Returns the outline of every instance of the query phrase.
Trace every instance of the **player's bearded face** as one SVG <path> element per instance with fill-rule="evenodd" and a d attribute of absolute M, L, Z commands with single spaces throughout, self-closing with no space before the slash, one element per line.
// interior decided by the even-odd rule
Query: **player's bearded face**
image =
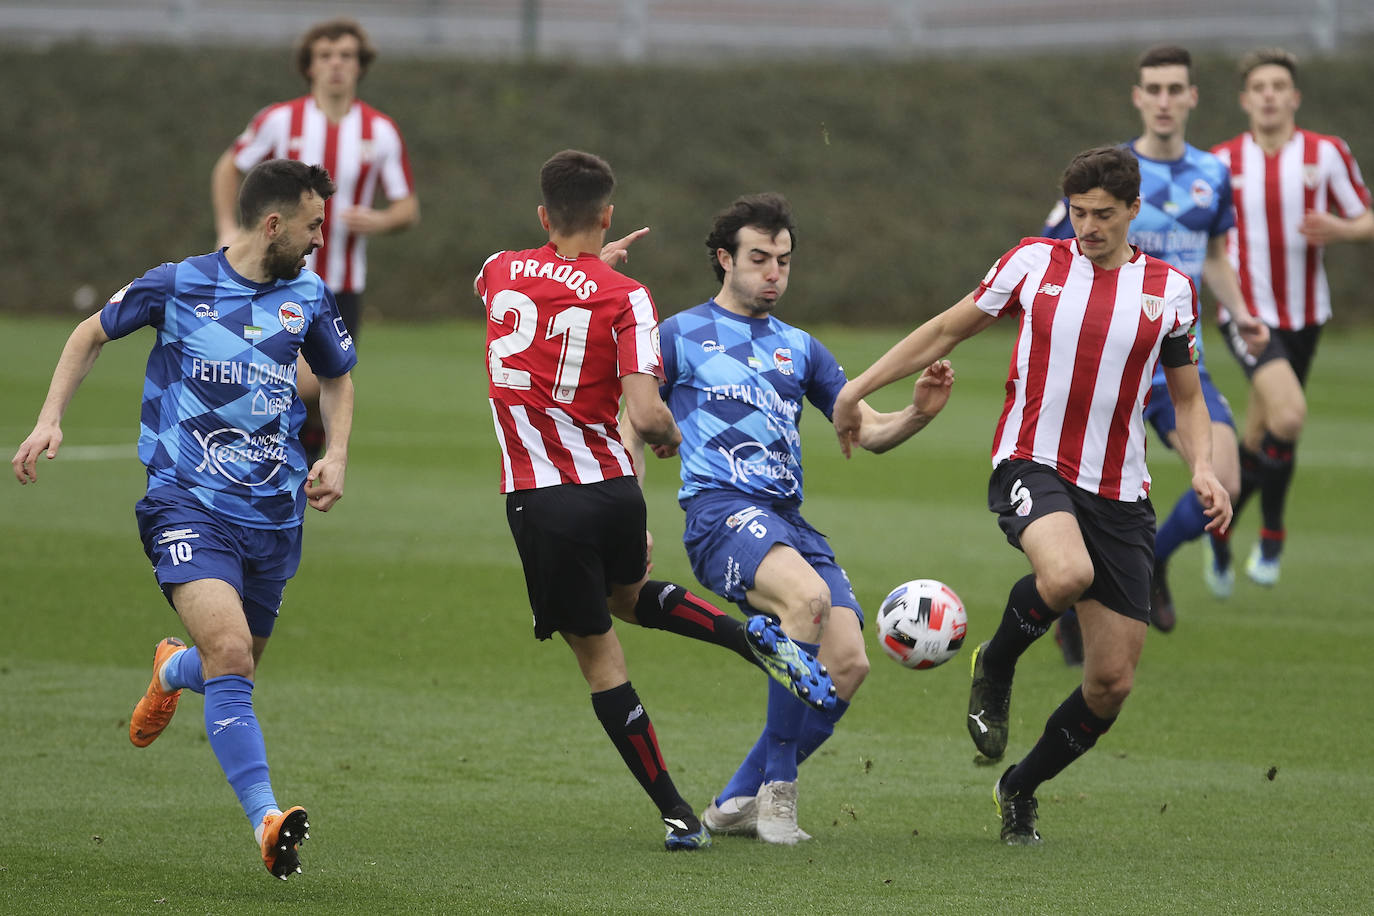
<path fill-rule="evenodd" d="M 302 250 L 297 239 L 296 244 L 292 244 L 293 240 L 280 237 L 269 244 L 266 255 L 266 266 L 269 274 L 274 278 L 288 280 L 296 278 L 304 265 L 304 257 L 315 249 L 312 242 Z"/>
<path fill-rule="evenodd" d="M 264 259 L 265 267 L 269 275 L 277 279 L 290 280 L 298 276 L 305 265 L 305 257 L 322 245 L 323 199 L 307 191 L 302 198 L 302 203 L 294 213 L 284 214 L 281 233 L 269 242 Z"/>

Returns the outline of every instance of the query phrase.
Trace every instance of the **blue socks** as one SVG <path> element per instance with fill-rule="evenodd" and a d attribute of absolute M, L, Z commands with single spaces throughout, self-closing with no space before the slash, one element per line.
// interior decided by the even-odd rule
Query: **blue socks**
<path fill-rule="evenodd" d="M 205 683 L 198 647 L 192 647 L 175 655 L 167 662 L 162 671 L 163 679 L 171 690 L 189 689 L 198 694 L 205 694 Z"/>
<path fill-rule="evenodd" d="M 270 783 L 264 740 L 252 706 L 253 682 L 239 675 L 225 675 L 204 681 L 204 720 L 209 743 L 252 826 L 256 828 L 266 813 L 272 810 L 279 810 Z"/>
<path fill-rule="evenodd" d="M 1184 543 L 1191 541 L 1203 534 L 1208 520 L 1200 500 L 1195 492 L 1189 489 L 1179 498 L 1165 522 L 1158 528 L 1155 544 L 1155 558 L 1157 563 L 1164 563 L 1174 551 Z"/>

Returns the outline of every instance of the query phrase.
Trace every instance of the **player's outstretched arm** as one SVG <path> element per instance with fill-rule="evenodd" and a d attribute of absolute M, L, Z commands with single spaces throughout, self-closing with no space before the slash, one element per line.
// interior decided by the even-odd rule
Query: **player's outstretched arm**
<path fill-rule="evenodd" d="M 859 441 L 863 418 L 858 403 L 868 394 L 898 380 L 912 375 L 946 356 L 959 342 L 980 332 L 997 319 L 979 309 L 971 292 L 957 303 L 924 323 L 900 341 L 856 378 L 850 380 L 841 391 L 833 408 L 832 419 L 842 452 L 848 457 L 853 444 Z"/>
<path fill-rule="evenodd" d="M 68 338 L 53 374 L 49 389 L 34 429 L 21 445 L 12 460 L 12 467 L 17 480 L 22 484 L 37 482 L 36 462 L 40 453 L 50 460 L 56 457 L 62 441 L 61 420 L 75 393 L 97 359 L 104 344 L 110 340 L 100 321 L 100 314 L 96 313 L 80 323 Z"/>
<path fill-rule="evenodd" d="M 308 504 L 320 511 L 328 511 L 343 495 L 349 444 L 353 416 L 354 388 L 350 372 L 336 378 L 318 377 L 320 388 L 320 408 L 326 436 L 324 454 L 310 469 L 306 483 Z"/>
<path fill-rule="evenodd" d="M 621 381 L 625 402 L 626 415 L 640 439 L 650 445 L 657 457 L 666 458 L 676 454 L 681 441 L 681 434 L 671 413 L 659 396 L 657 378 L 644 373 L 634 372 L 622 377 Z"/>
<path fill-rule="evenodd" d="M 864 401 L 860 400 L 861 422 L 858 444 L 870 452 L 881 453 L 897 446 L 925 428 L 947 403 L 954 379 L 954 371 L 948 360 L 938 360 L 923 371 L 913 387 L 912 403 L 902 410 L 889 413 L 878 412 Z"/>
<path fill-rule="evenodd" d="M 1269 329 L 1255 314 L 1252 307 L 1244 299 L 1236 273 L 1227 256 L 1224 236 L 1215 236 L 1209 241 L 1203 269 L 1203 279 L 1217 300 L 1218 318 L 1222 318 L 1223 310 L 1230 316 L 1251 354 L 1256 356 L 1263 351 L 1269 340 Z"/>
<path fill-rule="evenodd" d="M 1374 239 L 1374 211 L 1366 210 L 1359 216 L 1349 219 L 1343 218 L 1329 212 L 1310 210 L 1305 214 L 1298 231 L 1313 245 L 1327 245 L 1332 243 L 1366 241 Z"/>
<path fill-rule="evenodd" d="M 646 226 L 634 231 L 619 239 L 608 243 L 602 247 L 599 258 L 609 266 L 614 267 L 628 260 L 629 254 L 628 249 L 632 243 L 650 232 L 650 228 Z"/>
<path fill-rule="evenodd" d="M 1211 421 L 1203 395 L 1199 376 L 1195 365 L 1191 364 L 1175 367 L 1165 366 L 1165 377 L 1171 401 L 1175 408 L 1179 450 L 1192 471 L 1192 486 L 1199 498 L 1209 519 L 1205 530 L 1221 533 L 1228 529 L 1233 512 L 1229 494 L 1213 472 Z"/>
<path fill-rule="evenodd" d="M 233 242 L 239 230 L 237 201 L 239 188 L 244 176 L 238 169 L 234 162 L 232 146 L 223 153 L 212 168 L 210 183 L 211 201 L 218 243 L 218 247 L 225 247 Z"/>

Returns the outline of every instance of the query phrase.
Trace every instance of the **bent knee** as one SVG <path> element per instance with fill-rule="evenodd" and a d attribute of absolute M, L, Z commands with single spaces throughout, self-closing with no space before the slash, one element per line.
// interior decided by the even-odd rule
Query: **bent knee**
<path fill-rule="evenodd" d="M 1109 672 L 1086 679 L 1083 685 L 1084 700 L 1092 711 L 1097 715 L 1108 718 L 1116 715 L 1123 706 L 1133 687 L 1133 673 L 1126 671 L 1117 673 Z"/>
<path fill-rule="evenodd" d="M 1053 610 L 1062 611 L 1078 599 L 1094 581 L 1094 571 L 1090 560 L 1084 557 L 1082 561 L 1062 564 L 1044 573 L 1036 572 L 1036 587 L 1041 596 Z"/>
<path fill-rule="evenodd" d="M 1304 426 L 1307 412 L 1305 404 L 1289 405 L 1274 411 L 1270 416 L 1266 424 L 1269 432 L 1276 438 L 1289 442 L 1294 442 L 1299 438 Z"/>

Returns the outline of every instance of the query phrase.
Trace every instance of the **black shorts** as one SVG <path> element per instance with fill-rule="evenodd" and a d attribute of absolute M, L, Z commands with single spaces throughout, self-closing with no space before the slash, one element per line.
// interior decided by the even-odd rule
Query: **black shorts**
<path fill-rule="evenodd" d="M 611 617 L 606 599 L 613 585 L 635 584 L 643 577 L 647 565 L 646 506 L 636 477 L 623 477 L 591 484 L 571 484 L 511 492 L 507 495 L 506 514 L 523 566 L 536 637 L 543 641 L 557 631 L 579 636 L 601 635 L 611 629 Z"/>
<path fill-rule="evenodd" d="M 998 522 L 1009 543 L 1021 550 L 1020 535 L 1032 521 L 1057 511 L 1070 512 L 1077 521 L 1094 570 L 1094 580 L 1081 597 L 1096 600 L 1117 613 L 1142 621 L 1147 620 L 1154 559 L 1155 513 L 1148 498 L 1132 503 L 1103 497 L 1068 483 L 1052 468 L 1026 460 L 1009 460 L 997 465 L 989 479 L 988 509 L 998 515 Z"/>
<path fill-rule="evenodd" d="M 356 343 L 359 337 L 361 313 L 361 293 L 335 293 L 335 303 L 349 333 Z"/>
<path fill-rule="evenodd" d="M 1266 348 L 1258 355 L 1250 355 L 1233 321 L 1227 321 L 1221 325 L 1222 332 L 1237 360 L 1249 379 L 1260 366 L 1275 360 L 1282 359 L 1289 361 L 1301 385 L 1305 386 L 1317 348 L 1322 326 L 1312 325 L 1296 330 L 1269 329 L 1270 337 Z"/>

